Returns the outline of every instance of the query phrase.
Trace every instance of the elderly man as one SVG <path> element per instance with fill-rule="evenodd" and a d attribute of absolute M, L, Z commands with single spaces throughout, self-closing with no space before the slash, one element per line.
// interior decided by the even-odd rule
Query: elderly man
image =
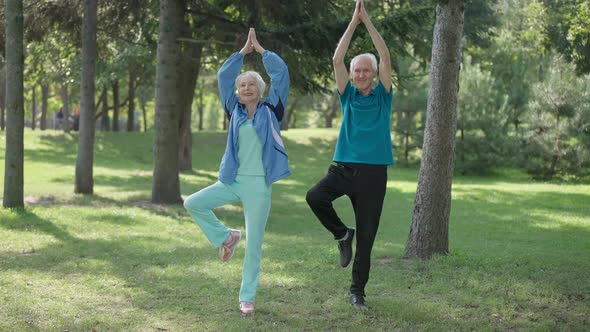
<path fill-rule="evenodd" d="M 378 228 L 386 190 L 387 176 L 387 166 L 394 164 L 391 141 L 390 124 L 392 97 L 392 88 L 390 54 L 385 42 L 368 17 L 362 0 L 357 0 L 353 16 L 335 51 L 333 61 L 336 81 L 343 114 L 343 119 L 333 160 L 326 176 L 308 191 L 306 199 L 314 214 L 338 242 L 341 267 L 348 266 L 352 258 L 352 244 L 355 233 L 355 229 L 347 227 L 338 216 L 331 202 L 342 195 L 347 195 L 351 200 L 355 215 L 356 229 L 356 252 L 352 270 L 352 283 L 350 289 L 350 302 L 355 308 L 366 309 L 365 298 L 365 287 L 369 278 L 371 252 Z M 355 29 L 360 23 L 364 24 L 379 55 L 379 69 L 375 56 L 369 53 L 361 54 L 353 58 L 350 64 L 350 82 L 344 58 Z M 376 76 L 379 82 L 373 86 Z"/>

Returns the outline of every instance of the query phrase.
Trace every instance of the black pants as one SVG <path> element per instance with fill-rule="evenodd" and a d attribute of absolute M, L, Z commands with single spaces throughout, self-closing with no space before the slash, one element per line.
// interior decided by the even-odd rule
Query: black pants
<path fill-rule="evenodd" d="M 369 274 L 372 248 L 378 228 L 386 190 L 387 176 L 387 166 L 351 163 L 339 163 L 330 166 L 327 175 L 308 191 L 306 199 L 311 209 L 324 226 L 333 234 L 335 239 L 341 239 L 346 235 L 347 227 L 338 216 L 333 207 L 332 202 L 343 195 L 347 195 L 351 200 L 355 214 L 356 228 L 356 251 L 352 271 L 352 284 L 350 289 L 351 293 L 364 295 L 364 289 L 369 278 Z"/>

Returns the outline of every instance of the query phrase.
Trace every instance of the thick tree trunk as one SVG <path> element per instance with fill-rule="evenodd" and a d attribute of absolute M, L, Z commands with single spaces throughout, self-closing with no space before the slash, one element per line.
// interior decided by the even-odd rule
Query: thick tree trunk
<path fill-rule="evenodd" d="M 96 39 L 97 31 L 97 0 L 84 0 L 84 12 L 82 36 L 82 64 L 81 87 L 81 109 L 79 123 L 79 139 L 78 154 L 76 168 L 75 193 L 89 194 L 93 194 L 93 167 L 95 128 L 95 70 L 97 55 L 97 43 Z"/>
<path fill-rule="evenodd" d="M 135 89 L 136 73 L 134 69 L 131 69 L 129 73 L 129 80 L 128 91 L 129 101 L 127 119 L 127 131 L 129 132 L 134 131 L 135 115 Z"/>
<path fill-rule="evenodd" d="M 457 118 L 456 111 L 461 58 L 464 6 L 464 0 L 439 0 L 436 10 L 436 20 L 433 39 L 430 84 L 423 151 L 411 228 L 406 247 L 406 257 L 428 258 L 435 254 L 448 254 L 448 230 L 451 205 L 451 190 L 453 174 L 453 161 Z"/>
<path fill-rule="evenodd" d="M 6 108 L 7 116 L 5 162 L 3 204 L 4 208 L 16 208 L 24 206 L 24 193 L 23 189 L 24 177 L 23 170 L 24 148 L 24 118 L 23 75 L 24 63 L 23 40 L 23 5 L 22 0 L 5 0 L 5 17 L 6 23 L 5 28 L 6 36 L 5 40 L 6 60 Z"/>
<path fill-rule="evenodd" d="M 109 131 L 110 129 L 109 117 L 108 112 L 109 109 L 108 104 L 108 88 L 106 83 L 104 83 L 103 86 L 102 90 L 101 97 L 100 96 L 102 106 L 101 117 L 101 131 Z"/>
<path fill-rule="evenodd" d="M 153 149 L 154 153 L 154 171 L 152 191 L 152 203 L 171 204 L 181 203 L 178 161 L 179 135 L 179 110 L 180 106 L 177 93 L 178 73 L 180 61 L 180 49 L 177 41 L 178 33 L 183 17 L 184 1 L 178 0 L 160 0 L 159 37 L 157 52 L 155 125 Z"/>
<path fill-rule="evenodd" d="M 47 128 L 47 117 L 48 109 L 49 89 L 49 85 L 47 84 L 41 84 L 42 100 L 41 112 L 40 125 L 40 129 L 42 130 L 46 130 Z"/>
<path fill-rule="evenodd" d="M 115 79 L 112 83 L 111 89 L 112 87 L 113 101 L 113 115 L 112 126 L 112 131 L 119 131 L 119 116 L 120 112 L 119 107 L 119 80 Z"/>
<path fill-rule="evenodd" d="M 32 87 L 32 91 L 31 110 L 31 129 L 34 130 L 36 129 L 37 104 L 36 95 L 36 85 L 33 85 Z"/>

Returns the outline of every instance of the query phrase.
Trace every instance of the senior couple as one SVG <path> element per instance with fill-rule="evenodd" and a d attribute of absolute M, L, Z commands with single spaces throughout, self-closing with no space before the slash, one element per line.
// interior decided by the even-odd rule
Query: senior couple
<path fill-rule="evenodd" d="M 362 0 L 357 0 L 353 16 L 336 49 L 333 58 L 335 79 L 343 114 L 342 122 L 332 164 L 323 178 L 307 192 L 306 200 L 314 214 L 328 231 L 332 233 L 339 249 L 339 264 L 347 268 L 353 257 L 353 240 L 356 235 L 356 252 L 352 269 L 352 283 L 350 287 L 350 303 L 354 308 L 365 309 L 365 287 L 369 278 L 371 252 L 379 224 L 387 183 L 387 166 L 393 164 L 390 125 L 392 90 L 390 55 L 386 44 L 366 13 Z M 221 261 L 229 262 L 243 236 L 241 230 L 227 228 L 217 217 L 211 209 L 234 202 L 241 202 L 245 220 L 246 245 L 239 299 L 239 310 L 244 315 L 252 314 L 259 281 L 263 236 L 270 210 L 272 183 L 290 175 L 287 156 L 280 134 L 280 122 L 283 117 L 289 90 L 289 74 L 286 64 L 277 54 L 263 48 L 258 41 L 254 29 L 250 29 L 246 43 L 240 51 L 233 54 L 227 59 L 218 72 L 218 90 L 225 114 L 229 120 L 227 144 L 220 166 L 219 181 L 189 196 L 184 202 L 185 207 L 214 247 L 218 248 Z M 344 61 L 354 31 L 363 22 L 379 55 L 379 65 L 373 54 L 367 53 L 356 56 L 351 61 L 349 74 Z M 260 75 L 253 71 L 240 72 L 245 56 L 255 51 L 261 55 L 264 67 L 271 80 L 268 97 L 263 100 L 266 84 Z M 354 210 L 355 228 L 346 226 L 333 208 L 332 201 L 346 194 L 350 199 Z M 374 87 L 375 77 L 378 81 Z"/>

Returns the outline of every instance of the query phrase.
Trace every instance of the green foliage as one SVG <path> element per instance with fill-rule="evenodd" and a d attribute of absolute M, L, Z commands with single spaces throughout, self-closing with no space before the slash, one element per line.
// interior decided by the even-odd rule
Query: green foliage
<path fill-rule="evenodd" d="M 505 110 L 509 115 L 508 121 L 513 125 L 513 133 L 518 137 L 521 133 L 519 127 L 523 120 L 522 115 L 526 110 L 529 100 L 530 86 L 541 79 L 541 73 L 546 64 L 543 59 L 545 52 L 543 45 L 542 27 L 544 23 L 543 7 L 538 1 L 529 1 L 515 0 L 504 2 L 502 13 L 502 25 L 498 31 L 486 60 L 481 61 L 482 68 L 490 71 L 495 79 L 495 88 L 507 95 Z"/>
<path fill-rule="evenodd" d="M 506 110 L 507 98 L 496 86 L 495 80 L 489 72 L 482 70 L 478 64 L 471 63 L 471 58 L 467 57 L 464 62 L 460 80 L 457 127 L 455 169 L 462 174 L 487 174 L 501 166 L 509 165 L 513 154 L 511 150 L 511 140 L 507 135 L 507 126 L 509 122 L 509 114 Z"/>
<path fill-rule="evenodd" d="M 527 146 L 525 152 L 525 165 L 528 172 L 537 178 L 550 179 L 557 175 L 568 175 L 577 174 L 590 166 L 590 75 L 576 77 L 572 66 L 567 63 L 560 57 L 554 57 L 546 79 L 542 82 L 535 85 L 533 91 L 534 96 L 529 106 L 530 110 L 527 114 L 528 132 L 526 136 Z"/>
<path fill-rule="evenodd" d="M 571 0 L 567 1 L 553 0 L 542 0 L 546 7 L 547 19 L 548 23 L 545 27 L 545 33 L 547 37 L 547 46 L 555 49 L 559 52 L 564 55 L 567 60 L 573 62 L 576 67 L 576 73 L 579 75 L 590 73 L 590 24 L 590 3 L 586 0 Z"/>
<path fill-rule="evenodd" d="M 217 253 L 181 206 L 158 206 L 149 203 L 152 175 L 151 133 L 97 133 L 95 161 L 95 196 L 84 196 L 72 194 L 77 136 L 60 132 L 25 132 L 25 191 L 28 203 L 25 211 L 0 210 L 0 331 L 186 331 L 346 331 L 435 331 L 554 330 L 583 331 L 588 326 L 590 271 L 590 234 L 589 185 L 532 183 L 519 173 L 498 177 L 454 177 L 450 231 L 450 255 L 426 261 L 410 261 L 402 259 L 415 197 L 417 174 L 416 168 L 391 167 L 381 225 L 372 255 L 371 278 L 366 290 L 370 311 L 354 311 L 346 301 L 352 270 L 339 268 L 337 246 L 306 205 L 305 193 L 328 169 L 338 131 L 334 130 L 287 130 L 284 137 L 294 175 L 273 185 L 273 204 L 265 235 L 260 284 L 254 317 L 242 318 L 237 309 L 244 249 L 243 242 L 229 264 L 220 263 Z M 182 192 L 185 196 L 215 182 L 226 134 L 204 132 L 193 135 L 194 172 L 181 175 Z M 244 229 L 242 206 L 235 204 L 215 209 L 218 216 L 230 227 Z M 345 196 L 334 202 L 348 226 L 352 223 L 353 208 Z M 5 139 L 0 135 L 0 174 L 3 174 Z"/>
<path fill-rule="evenodd" d="M 428 84 L 429 79 L 428 74 L 424 69 L 422 69 L 419 62 L 410 57 L 397 58 L 397 65 L 399 69 L 399 84 L 398 89 L 394 92 L 392 117 L 394 124 L 393 139 L 396 161 L 407 165 L 415 163 L 419 161 L 419 149 L 421 149 L 423 140 L 423 130 L 427 104 Z"/>

